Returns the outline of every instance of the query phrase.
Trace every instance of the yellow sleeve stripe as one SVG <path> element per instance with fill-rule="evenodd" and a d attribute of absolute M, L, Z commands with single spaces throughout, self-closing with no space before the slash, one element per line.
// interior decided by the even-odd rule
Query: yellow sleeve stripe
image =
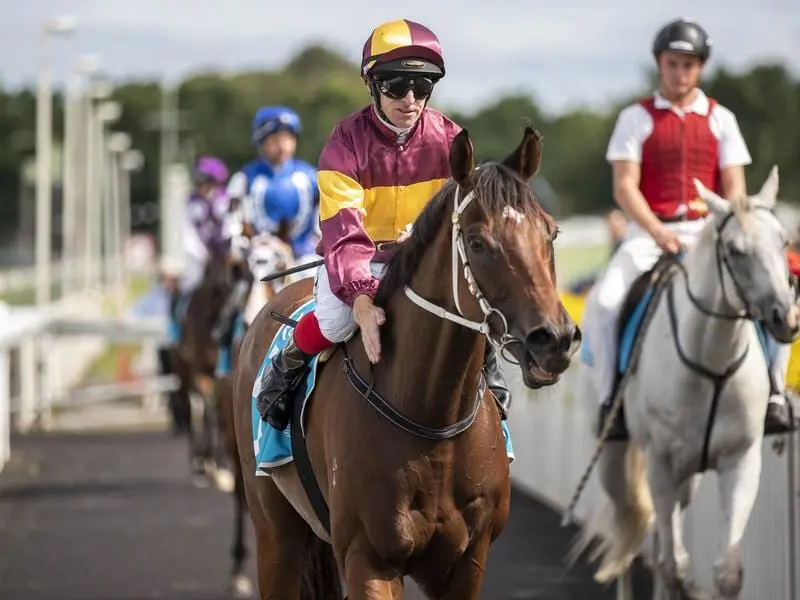
<path fill-rule="evenodd" d="M 360 184 L 353 179 L 337 171 L 329 170 L 319 170 L 317 177 L 320 194 L 320 220 L 326 220 L 335 216 L 340 210 L 349 208 L 364 211 L 364 191 Z"/>

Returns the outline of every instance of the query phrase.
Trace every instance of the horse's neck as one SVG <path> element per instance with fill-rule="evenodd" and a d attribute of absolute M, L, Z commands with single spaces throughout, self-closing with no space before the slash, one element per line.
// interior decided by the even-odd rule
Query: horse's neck
<path fill-rule="evenodd" d="M 684 263 L 687 275 L 676 274 L 674 297 L 678 329 L 678 338 L 684 351 L 692 359 L 714 370 L 726 368 L 734 357 L 738 357 L 748 341 L 745 328 L 750 325 L 746 319 L 735 320 L 709 316 L 695 306 L 688 294 L 692 295 L 702 307 L 716 314 L 731 315 L 741 311 L 742 307 L 732 302 L 739 302 L 731 281 L 726 272 L 717 263 L 717 252 L 711 229 L 705 229 L 702 234 L 698 245 L 685 256 Z M 724 282 L 720 280 L 720 276 L 727 278 Z"/>
<path fill-rule="evenodd" d="M 453 423 L 466 415 L 474 400 L 478 387 L 482 364 L 484 338 L 480 334 L 427 312 L 409 300 L 401 288 L 388 303 L 391 316 L 391 334 L 389 358 L 389 376 L 393 403 L 411 418 L 431 426 L 441 426 Z M 410 286 L 418 294 L 439 304 L 451 312 L 457 313 L 452 297 L 452 277 L 450 269 L 450 244 L 448 236 L 447 243 L 435 243 L 423 259 Z M 437 266 L 447 265 L 446 270 Z"/>

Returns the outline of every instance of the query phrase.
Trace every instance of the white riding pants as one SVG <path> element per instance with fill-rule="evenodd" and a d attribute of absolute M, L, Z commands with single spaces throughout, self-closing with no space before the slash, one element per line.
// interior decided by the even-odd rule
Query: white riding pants
<path fill-rule="evenodd" d="M 327 272 L 324 265 L 318 268 L 315 281 L 314 292 L 316 303 L 315 313 L 321 332 L 326 339 L 333 343 L 344 342 L 354 334 L 357 328 L 353 315 L 352 308 L 343 302 L 332 293 Z M 370 268 L 373 276 L 381 278 L 385 271 L 386 265 L 379 263 L 371 263 Z"/>
<path fill-rule="evenodd" d="M 587 297 L 582 326 L 585 335 L 583 344 L 589 346 L 581 353 L 585 363 L 590 366 L 598 400 L 601 404 L 609 399 L 616 374 L 618 354 L 618 328 L 617 323 L 620 311 L 630 287 L 637 277 L 654 266 L 662 252 L 655 241 L 644 229 L 634 223 L 629 227 L 628 234 Z M 791 346 L 779 344 L 768 335 L 768 351 L 770 355 L 772 374 L 782 393 Z M 692 248 L 696 243 L 705 224 L 705 219 L 665 224 L 672 229 L 685 247 Z"/>
<path fill-rule="evenodd" d="M 183 266 L 178 286 L 183 295 L 187 295 L 196 289 L 201 283 L 206 265 L 207 260 L 207 256 L 199 256 L 193 253 L 185 253 L 183 259 Z"/>

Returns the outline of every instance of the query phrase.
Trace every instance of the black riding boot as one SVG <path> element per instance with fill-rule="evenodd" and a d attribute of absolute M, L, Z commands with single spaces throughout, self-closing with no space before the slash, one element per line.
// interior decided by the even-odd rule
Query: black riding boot
<path fill-rule="evenodd" d="M 608 435 L 605 439 L 611 441 L 616 440 L 620 441 L 629 439 L 629 435 L 627 429 L 624 412 L 624 408 L 622 405 L 617 412 Z M 612 401 L 608 400 L 600 406 L 600 416 L 598 428 L 598 437 L 601 433 L 612 407 Z"/>
<path fill-rule="evenodd" d="M 621 405 L 615 416 L 606 440 L 611 440 L 624 441 L 629 439 L 629 435 L 625 419 L 624 410 L 624 406 Z M 600 435 L 605 425 L 608 415 L 611 411 L 613 400 L 617 393 L 621 380 L 621 375 L 617 374 L 612 388 L 612 392 L 609 398 L 600 406 L 600 416 L 597 435 Z"/>
<path fill-rule="evenodd" d="M 176 287 L 169 295 L 169 316 L 173 321 L 178 322 L 178 308 L 180 304 L 181 298 L 181 294 L 180 290 Z"/>
<path fill-rule="evenodd" d="M 248 269 L 240 269 L 233 288 L 231 292 L 226 299 L 211 333 L 212 340 L 219 345 L 223 347 L 229 347 L 232 343 L 234 325 L 237 316 L 244 308 L 250 288 L 252 277 Z"/>
<path fill-rule="evenodd" d="M 785 393 L 778 392 L 778 387 L 771 373 L 770 374 L 770 396 L 781 394 L 785 400 L 781 403 L 770 401 L 767 408 L 764 426 L 764 435 L 775 435 L 794 432 L 797 428 L 794 417 L 793 408 L 790 400 L 786 398 Z"/>
<path fill-rule="evenodd" d="M 487 343 L 485 353 L 483 370 L 487 386 L 495 396 L 501 411 L 501 416 L 503 420 L 507 419 L 512 399 L 502 368 L 497 359 L 497 353 L 493 344 Z"/>
<path fill-rule="evenodd" d="M 260 384 L 260 390 L 257 395 L 257 407 L 262 419 L 279 431 L 285 430 L 291 420 L 294 393 L 302 378 L 306 376 L 309 363 L 313 357 L 299 349 L 292 338 L 284 349 L 272 359 L 270 367 L 264 371 Z"/>

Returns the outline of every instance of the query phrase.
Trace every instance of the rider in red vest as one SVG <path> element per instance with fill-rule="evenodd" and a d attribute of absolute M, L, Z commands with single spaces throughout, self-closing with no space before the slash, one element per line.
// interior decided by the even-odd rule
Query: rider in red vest
<path fill-rule="evenodd" d="M 318 250 L 326 264 L 318 271 L 315 289 L 316 309 L 300 318 L 291 341 L 273 360 L 258 384 L 257 405 L 263 419 L 281 431 L 290 423 L 292 393 L 314 355 L 337 343 L 347 341 L 360 327 L 367 356 L 372 363 L 378 363 L 381 354 L 379 326 L 385 321 L 383 309 L 372 303 L 390 253 L 380 248 L 382 242 L 393 241 L 413 223 L 433 196 L 450 177 L 449 148 L 461 127 L 426 104 L 437 82 L 445 76 L 445 64 L 438 38 L 429 28 L 405 19 L 380 24 L 371 34 L 362 50 L 361 75 L 371 94 L 372 104 L 339 122 L 322 150 L 318 167 L 320 199 L 321 240 Z M 486 382 L 502 406 L 507 408 L 511 397 L 493 347 L 486 344 L 484 373 Z"/>
<path fill-rule="evenodd" d="M 601 427 L 610 409 L 617 380 L 618 315 L 630 286 L 637 276 L 652 267 L 662 253 L 677 253 L 681 246 L 693 247 L 706 223 L 707 209 L 698 197 L 692 179 L 697 178 L 708 188 L 728 198 L 746 194 L 744 167 L 753 162 L 732 112 L 704 94 L 697 86 L 711 49 L 710 38 L 700 25 L 687 19 L 678 19 L 663 26 L 654 39 L 653 51 L 660 73 L 660 87 L 654 94 L 624 109 L 619 116 L 605 157 L 613 165 L 614 199 L 632 220 L 627 236 L 587 299 L 584 325 L 584 360 L 590 366 L 601 405 Z M 765 423 L 765 434 L 783 433 L 794 430 L 791 408 L 784 395 L 783 384 L 789 354 L 787 346 L 779 346 L 772 354 L 770 374 L 773 383 Z M 619 411 L 609 439 L 627 439 L 623 411 Z"/>

